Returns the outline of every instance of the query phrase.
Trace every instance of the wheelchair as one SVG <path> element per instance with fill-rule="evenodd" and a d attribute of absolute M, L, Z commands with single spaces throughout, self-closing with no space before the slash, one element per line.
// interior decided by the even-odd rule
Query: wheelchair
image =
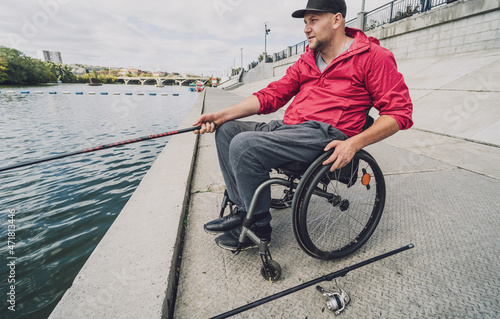
<path fill-rule="evenodd" d="M 258 246 L 262 263 L 261 274 L 265 279 L 272 282 L 278 280 L 281 275 L 281 266 L 271 258 L 268 242 L 261 241 L 250 229 L 255 207 L 262 193 L 267 187 L 271 187 L 271 208 L 282 209 L 292 207 L 292 225 L 295 237 L 301 249 L 312 257 L 324 260 L 332 260 L 344 257 L 354 252 L 364 245 L 374 232 L 380 220 L 384 208 L 386 191 L 384 176 L 375 159 L 365 150 L 358 151 L 349 164 L 330 173 L 330 166 L 321 164 L 334 152 L 331 150 L 322 154 L 312 163 L 295 162 L 272 170 L 270 179 L 259 185 L 254 193 L 243 224 L 238 247 L 233 253 L 238 254 L 246 236 Z M 222 218 L 227 205 L 233 211 L 233 204 L 225 191 L 220 212 Z M 364 129 L 373 124 L 373 119 L 368 117 Z"/>

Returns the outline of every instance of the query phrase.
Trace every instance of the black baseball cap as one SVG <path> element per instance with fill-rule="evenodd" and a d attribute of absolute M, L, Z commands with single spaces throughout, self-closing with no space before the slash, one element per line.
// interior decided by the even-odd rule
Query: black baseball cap
<path fill-rule="evenodd" d="M 335 13 L 341 13 L 345 19 L 347 8 L 345 0 L 309 0 L 305 9 L 298 10 L 292 13 L 292 17 L 297 18 L 304 18 L 306 11 L 330 12 Z"/>

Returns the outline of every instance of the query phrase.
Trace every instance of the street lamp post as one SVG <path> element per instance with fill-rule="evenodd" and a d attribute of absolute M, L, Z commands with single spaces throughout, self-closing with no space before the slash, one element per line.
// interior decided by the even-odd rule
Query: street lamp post
<path fill-rule="evenodd" d="M 239 49 L 241 50 L 241 71 L 243 71 L 243 48 Z"/>
<path fill-rule="evenodd" d="M 267 28 L 267 23 L 265 23 L 265 41 L 264 62 L 265 64 L 267 61 L 267 36 L 271 30 Z"/>
<path fill-rule="evenodd" d="M 358 28 L 364 31 L 365 27 L 365 0 L 362 0 L 361 9 L 362 10 L 358 13 L 357 18 L 358 25 L 357 26 Z"/>

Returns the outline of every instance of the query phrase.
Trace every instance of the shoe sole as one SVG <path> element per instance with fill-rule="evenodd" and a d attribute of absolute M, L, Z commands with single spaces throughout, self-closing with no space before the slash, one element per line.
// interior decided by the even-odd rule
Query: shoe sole
<path fill-rule="evenodd" d="M 226 249 L 224 250 L 236 251 L 237 249 L 237 247 L 232 247 L 223 245 L 217 242 L 215 243 L 221 248 Z M 252 242 L 252 245 L 243 247 L 242 246 L 241 251 L 244 251 L 255 248 L 258 248 L 258 245 Z M 270 246 L 270 242 L 267 243 L 268 247 Z"/>
<path fill-rule="evenodd" d="M 212 231 L 208 230 L 205 228 L 204 227 L 205 232 L 212 235 L 218 235 L 224 233 L 224 231 Z"/>
<path fill-rule="evenodd" d="M 223 245 L 220 244 L 216 242 L 216 243 L 220 248 L 231 251 L 236 251 L 237 249 L 237 247 L 231 247 Z M 258 248 L 258 246 L 254 244 L 249 246 L 243 247 L 242 246 L 241 251 L 245 251 L 254 248 Z"/>
<path fill-rule="evenodd" d="M 230 231 L 239 227 L 241 227 L 241 225 L 238 225 L 233 228 L 225 230 L 221 230 L 217 231 L 209 230 L 205 227 L 204 228 L 205 232 L 206 232 L 210 234 L 216 235 L 217 234 L 222 234 L 226 232 Z"/>
<path fill-rule="evenodd" d="M 239 226 L 237 226 L 228 230 L 224 230 L 216 231 L 209 230 L 204 227 L 205 232 L 206 232 L 213 235 L 223 234 L 224 233 L 232 230 L 237 228 L 241 226 L 240 224 Z"/>

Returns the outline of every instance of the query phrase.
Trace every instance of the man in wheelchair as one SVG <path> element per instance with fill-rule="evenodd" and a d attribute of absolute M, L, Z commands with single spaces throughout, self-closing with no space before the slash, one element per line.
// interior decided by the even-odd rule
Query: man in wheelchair
<path fill-rule="evenodd" d="M 202 127 L 194 133 L 216 133 L 216 143 L 219 162 L 229 198 L 236 206 L 232 214 L 205 224 L 204 229 L 210 233 L 222 233 L 215 241 L 222 248 L 232 250 L 237 248 L 242 223 L 256 188 L 269 178 L 270 170 L 294 162 L 312 163 L 324 151 L 334 149 L 334 153 L 322 164 L 331 166 L 331 172 L 348 164 L 355 154 L 364 147 L 388 137 L 400 130 L 412 127 L 412 103 L 403 77 L 398 71 L 393 54 L 379 45 L 377 40 L 366 36 L 361 30 L 345 27 L 346 5 L 344 0 L 309 0 L 305 9 L 293 12 L 292 17 L 304 19 L 305 26 L 304 30 L 309 46 L 299 60 L 288 69 L 284 77 L 236 104 L 211 114 L 203 114 L 193 125 Z M 255 208 L 252 229 L 261 240 L 269 241 L 271 236 L 270 190 L 266 190 Z M 286 110 L 282 121 L 263 123 L 234 120 L 257 114 L 266 114 L 277 111 L 294 97 L 293 101 Z M 363 131 L 368 111 L 373 106 L 381 114 L 371 127 Z M 255 243 L 247 238 L 240 250 L 256 247 Z"/>

